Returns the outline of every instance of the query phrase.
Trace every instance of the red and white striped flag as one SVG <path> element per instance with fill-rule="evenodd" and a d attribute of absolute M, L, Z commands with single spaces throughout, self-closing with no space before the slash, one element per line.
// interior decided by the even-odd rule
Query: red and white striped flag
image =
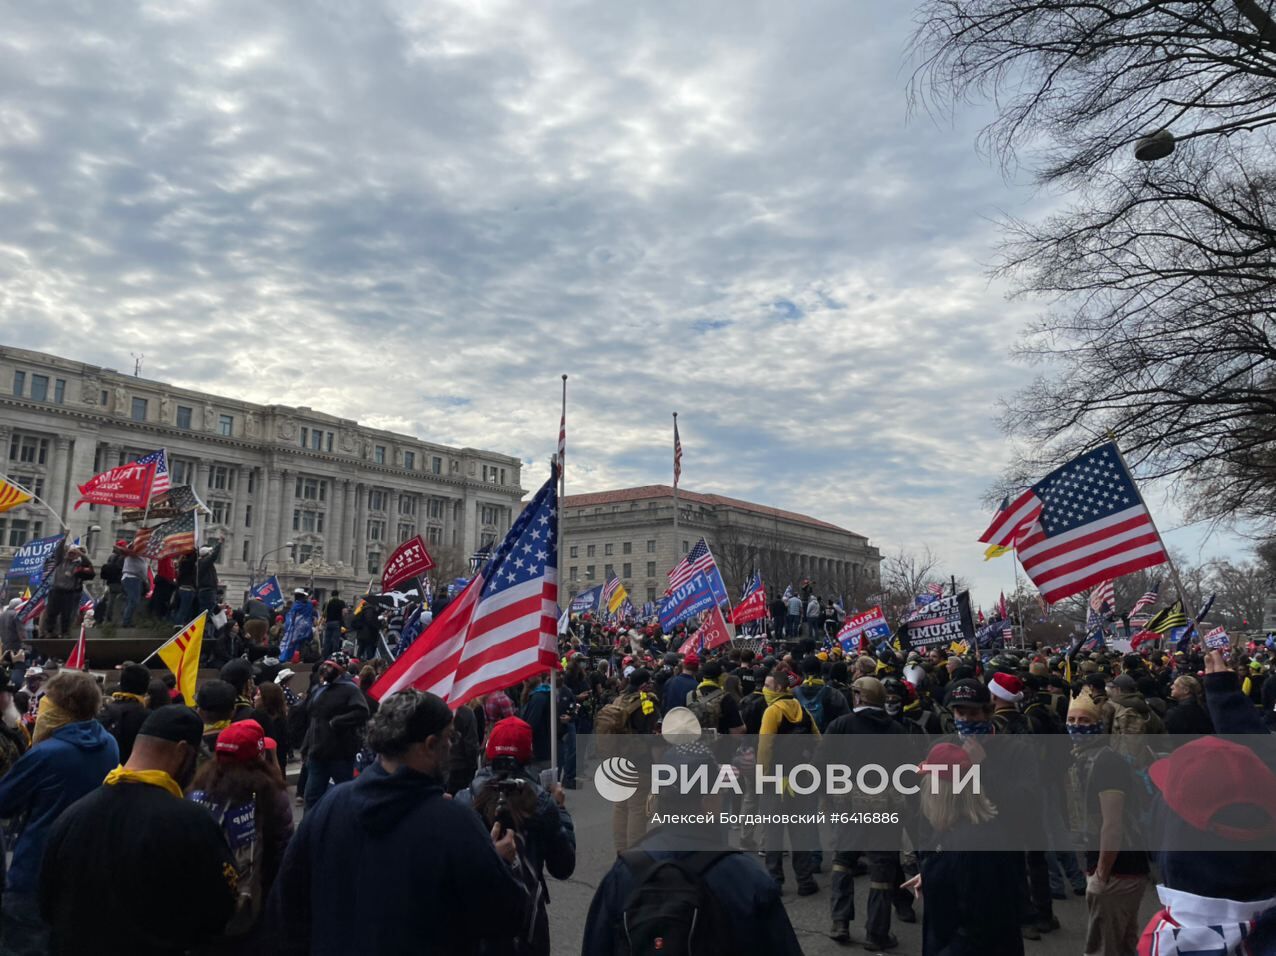
<path fill-rule="evenodd" d="M 1089 606 L 1096 615 L 1102 613 L 1105 602 L 1109 613 L 1115 612 L 1115 600 L 1114 583 L 1111 578 L 1095 586 L 1091 591 L 1089 598 Z"/>
<path fill-rule="evenodd" d="M 1144 609 L 1153 605 L 1159 600 L 1159 580 L 1136 601 L 1130 612 L 1131 622 Z"/>
<path fill-rule="evenodd" d="M 554 466 L 548 479 L 519 517 L 495 553 L 458 596 L 404 652 L 369 691 L 378 700 L 407 687 L 436 693 L 454 709 L 476 697 L 557 666 L 557 492 L 558 468 Z"/>
<path fill-rule="evenodd" d="M 1168 558 L 1149 513 L 1113 442 L 1109 442 L 1076 458 L 1047 475 L 999 513 L 980 541 L 1002 545 L 1013 542 L 1023 567 L 1046 601 L 1054 603 L 1111 579 L 1165 562 Z"/>
<path fill-rule="evenodd" d="M 674 418 L 674 487 L 677 489 L 681 473 L 682 447 L 679 434 L 676 415 Z"/>
<path fill-rule="evenodd" d="M 560 420 L 560 430 L 557 450 L 558 462 L 560 470 L 563 468 L 565 461 L 566 435 L 565 426 L 565 411 Z"/>

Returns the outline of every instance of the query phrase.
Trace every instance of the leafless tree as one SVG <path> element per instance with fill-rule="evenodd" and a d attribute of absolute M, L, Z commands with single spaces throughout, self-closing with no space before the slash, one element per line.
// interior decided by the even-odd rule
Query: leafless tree
<path fill-rule="evenodd" d="M 1095 3 L 1089 0 L 927 0 L 921 7 L 914 49 L 921 61 L 912 88 L 918 103 L 931 107 L 988 97 L 998 106 L 979 143 L 1007 167 L 1018 165 L 1026 153 L 1040 184 L 1072 190 L 1069 207 L 1040 223 L 1010 221 L 999 269 L 1018 294 L 1043 299 L 1048 310 L 1021 342 L 1020 355 L 1043 368 L 1037 382 L 1005 404 L 1003 425 L 1025 448 L 1006 480 L 1018 484 L 1111 434 L 1119 440 L 1132 465 L 1145 477 L 1182 475 L 1179 486 L 1201 517 L 1276 520 L 1276 345 L 1271 338 L 1276 282 L 1276 28 L 1253 0 L 1161 0 L 1157 2 Z M 1150 164 L 1136 161 L 1132 148 L 1149 134 L 1175 146 L 1173 154 Z"/>

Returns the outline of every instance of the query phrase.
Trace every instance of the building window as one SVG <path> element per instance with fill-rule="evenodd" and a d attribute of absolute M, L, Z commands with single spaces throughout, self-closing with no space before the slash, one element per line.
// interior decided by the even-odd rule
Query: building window
<path fill-rule="evenodd" d="M 622 545 L 622 552 L 624 555 L 628 555 L 632 554 L 632 542 L 624 542 Z"/>
<path fill-rule="evenodd" d="M 496 536 L 491 533 L 485 533 L 481 535 L 480 550 L 486 551 L 490 551 L 495 547 Z"/>
<path fill-rule="evenodd" d="M 577 566 L 570 566 L 569 569 L 569 581 L 574 582 L 578 581 L 578 570 Z"/>
<path fill-rule="evenodd" d="M 653 539 L 648 539 L 646 543 L 646 551 L 648 554 L 652 554 L 656 553 L 656 541 Z"/>
<path fill-rule="evenodd" d="M 178 405 L 176 409 L 176 426 L 181 429 L 187 430 L 191 429 L 192 417 L 192 408 L 187 406 Z"/>
<path fill-rule="evenodd" d="M 23 396 L 25 389 L 26 372 L 18 370 L 14 372 L 13 387 L 13 395 L 19 397 Z"/>
<path fill-rule="evenodd" d="M 48 376 L 36 374 L 32 376 L 31 389 L 31 399 L 44 402 L 48 400 L 48 390 L 49 380 Z"/>
<path fill-rule="evenodd" d="M 386 492 L 379 489 L 374 489 L 369 492 L 368 506 L 370 510 L 379 511 L 384 511 L 386 504 Z"/>
<path fill-rule="evenodd" d="M 295 485 L 295 498 L 311 501 L 326 501 L 326 489 L 327 481 L 314 478 L 297 477 Z"/>
<path fill-rule="evenodd" d="M 228 523 L 229 501 L 214 499 L 209 502 L 211 513 L 211 523 L 218 525 L 224 525 Z"/>
<path fill-rule="evenodd" d="M 135 397 L 132 400 L 131 416 L 133 421 L 143 422 L 147 420 L 148 403 L 147 399 Z"/>
<path fill-rule="evenodd" d="M 596 546 L 592 544 L 586 546 L 586 557 L 594 557 L 596 550 Z"/>
<path fill-rule="evenodd" d="M 604 548 L 604 556 L 612 556 L 614 553 L 614 543 L 605 543 Z"/>
<path fill-rule="evenodd" d="M 65 396 L 66 381 L 62 379 L 55 379 L 54 402 L 58 404 L 64 404 Z"/>
<path fill-rule="evenodd" d="M 614 566 L 609 563 L 605 565 L 604 574 L 604 580 L 608 580 L 615 575 Z"/>
<path fill-rule="evenodd" d="M 440 520 L 443 518 L 444 506 L 442 499 L 432 498 L 428 502 L 429 516 L 432 519 L 436 519 Z"/>
<path fill-rule="evenodd" d="M 223 436 L 229 437 L 233 435 L 233 416 L 224 414 L 219 416 L 219 434 Z"/>
<path fill-rule="evenodd" d="M 404 463 L 404 468 L 409 471 L 415 470 L 415 453 L 410 451 L 405 451 L 403 455 Z"/>
<path fill-rule="evenodd" d="M 242 559 L 244 563 L 250 563 L 250 541 L 244 540 L 242 547 Z"/>
<path fill-rule="evenodd" d="M 503 487 L 506 483 L 506 469 L 502 468 L 500 471 L 500 483 Z"/>
<path fill-rule="evenodd" d="M 44 521 L 32 521 L 20 518 L 0 518 L 0 545 L 15 548 L 19 547 L 31 540 L 43 537 Z"/>
<path fill-rule="evenodd" d="M 431 472 L 436 475 L 442 474 L 442 458 L 437 456 L 432 458 L 431 463 Z"/>
<path fill-rule="evenodd" d="M 416 535 L 416 528 L 415 524 L 407 523 L 399 523 L 398 528 L 398 542 L 406 541 Z"/>
<path fill-rule="evenodd" d="M 293 516 L 293 530 L 307 532 L 322 533 L 324 529 L 324 514 L 318 511 L 303 509 L 295 509 Z"/>
<path fill-rule="evenodd" d="M 385 461 L 385 453 L 386 451 L 385 446 L 378 445 L 374 447 L 374 463 L 380 465 L 384 465 Z"/>
<path fill-rule="evenodd" d="M 622 578 L 627 579 L 632 579 L 632 563 L 624 563 L 622 570 Z"/>
<path fill-rule="evenodd" d="M 250 503 L 245 506 L 245 517 L 244 528 L 252 528 L 252 517 L 253 507 Z"/>
<path fill-rule="evenodd" d="M 656 575 L 656 564 L 653 560 L 646 563 L 646 576 L 653 579 Z"/>
<path fill-rule="evenodd" d="M 11 479 L 24 489 L 31 492 L 35 497 L 43 497 L 44 491 L 44 478 L 40 475 L 29 474 L 25 475 L 21 474 L 14 474 Z"/>
<path fill-rule="evenodd" d="M 36 464 L 43 465 L 47 464 L 49 439 L 14 433 L 11 438 L 9 460 L 25 464 Z"/>
<path fill-rule="evenodd" d="M 682 554 L 686 554 L 689 550 L 689 542 L 685 538 L 682 542 Z"/>
<path fill-rule="evenodd" d="M 591 580 L 591 581 L 595 579 L 595 565 L 587 565 L 585 571 L 586 580 Z"/>
<path fill-rule="evenodd" d="M 248 475 L 247 493 L 251 495 L 255 493 L 255 482 L 256 470 L 249 470 Z"/>
<path fill-rule="evenodd" d="M 325 450 L 330 453 L 333 451 L 334 439 L 334 433 L 330 432 L 327 432 L 325 442 Z"/>
<path fill-rule="evenodd" d="M 105 408 L 109 400 L 108 391 L 104 389 L 100 391 L 100 405 Z"/>
<path fill-rule="evenodd" d="M 300 430 L 300 444 L 302 448 L 307 448 L 309 441 L 309 429 L 303 426 Z"/>
<path fill-rule="evenodd" d="M 427 540 L 430 545 L 441 546 L 442 538 L 442 530 L 439 526 L 428 526 L 427 533 Z"/>
<path fill-rule="evenodd" d="M 170 458 L 168 463 L 170 472 L 170 478 L 171 484 L 176 485 L 189 484 L 188 477 L 190 473 L 190 464 L 185 461 Z"/>
<path fill-rule="evenodd" d="M 322 451 L 323 436 L 323 432 L 317 428 L 311 431 L 311 439 L 310 448 L 315 451 Z"/>
<path fill-rule="evenodd" d="M 577 545 L 572 545 L 569 549 L 569 554 L 570 558 L 574 559 L 578 557 L 578 553 L 579 549 Z"/>
<path fill-rule="evenodd" d="M 481 509 L 481 523 L 488 525 L 496 525 L 499 519 L 499 510 L 498 506 L 492 505 L 484 505 Z"/>
<path fill-rule="evenodd" d="M 214 490 L 223 490 L 230 491 L 234 490 L 234 473 L 231 467 L 222 465 L 210 467 L 209 474 L 209 489 Z"/>
<path fill-rule="evenodd" d="M 398 508 L 398 513 L 401 515 L 415 516 L 417 512 L 417 500 L 414 496 L 406 495 L 401 495 L 399 499 Z"/>
<path fill-rule="evenodd" d="M 656 599 L 656 589 L 653 587 L 648 587 L 646 600 L 649 602 L 654 603 Z"/>
<path fill-rule="evenodd" d="M 367 561 L 368 573 L 371 575 L 376 575 L 380 573 L 380 566 L 379 553 L 375 552 L 367 552 Z"/>
<path fill-rule="evenodd" d="M 385 534 L 385 522 L 381 520 L 368 520 L 367 527 L 367 539 L 370 541 L 380 541 L 384 540 Z"/>

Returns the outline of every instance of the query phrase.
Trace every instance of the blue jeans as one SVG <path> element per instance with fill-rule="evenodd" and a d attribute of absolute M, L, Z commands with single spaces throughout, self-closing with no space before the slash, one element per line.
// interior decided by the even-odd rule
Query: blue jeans
<path fill-rule="evenodd" d="M 40 914 L 37 894 L 16 892 L 6 890 L 0 903 L 0 956 L 45 956 L 49 948 L 50 928 Z"/>
<path fill-rule="evenodd" d="M 322 656 L 327 657 L 340 650 L 342 646 L 341 633 L 341 621 L 330 621 L 325 623 L 322 647 Z"/>
<path fill-rule="evenodd" d="M 125 601 L 123 611 L 122 627 L 132 627 L 135 612 L 141 601 L 143 580 L 135 576 L 128 576 L 123 578 L 121 582 L 123 589 Z"/>
<path fill-rule="evenodd" d="M 307 763 L 307 775 L 303 793 L 305 810 L 308 812 L 328 790 L 330 778 L 335 784 L 351 781 L 354 775 L 354 759 L 321 759 L 311 757 Z"/>
<path fill-rule="evenodd" d="M 568 723 L 567 728 L 567 733 L 560 742 L 561 751 L 559 757 L 559 762 L 562 769 L 561 782 L 566 789 L 573 789 L 575 785 L 576 767 L 577 729 L 574 723 Z"/>
<path fill-rule="evenodd" d="M 799 635 L 801 618 L 797 615 L 788 615 L 786 621 L 786 637 L 796 639 Z"/>
<path fill-rule="evenodd" d="M 173 623 L 183 625 L 192 620 L 196 594 L 193 588 L 183 587 L 179 589 L 177 609 L 174 613 Z"/>

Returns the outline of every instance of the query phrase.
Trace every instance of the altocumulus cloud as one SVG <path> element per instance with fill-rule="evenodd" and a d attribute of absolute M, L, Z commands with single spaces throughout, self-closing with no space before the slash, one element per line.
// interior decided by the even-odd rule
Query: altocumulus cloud
<path fill-rule="evenodd" d="M 844 523 L 886 547 L 931 545 L 952 562 L 969 562 L 984 516 L 979 501 L 1006 452 L 992 422 L 994 397 L 1023 380 L 1006 347 L 1027 314 L 984 280 L 999 211 L 1032 212 L 1028 194 L 1003 181 L 971 148 L 980 115 L 971 110 L 952 128 L 906 116 L 908 4 L 525 4 L 506 2 L 311 4 L 167 0 L 146 5 L 9 4 L 0 33 L 0 338 L 118 368 L 131 350 L 145 352 L 148 376 L 267 401 L 303 404 L 440 440 L 507 450 L 528 460 L 524 486 L 539 483 L 556 436 L 559 372 L 571 373 L 571 487 L 579 491 L 668 479 L 671 409 L 682 412 L 687 486 L 764 500 Z"/>

